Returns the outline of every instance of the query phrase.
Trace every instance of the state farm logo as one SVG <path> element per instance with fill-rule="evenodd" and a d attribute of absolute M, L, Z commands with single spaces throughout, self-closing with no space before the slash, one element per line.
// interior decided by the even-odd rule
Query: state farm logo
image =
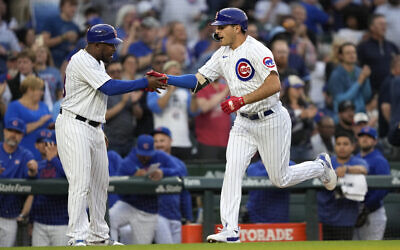
<path fill-rule="evenodd" d="M 235 69 L 237 77 L 242 81 L 247 81 L 253 78 L 255 72 L 253 67 L 247 59 L 243 58 L 242 58 L 240 59 L 239 59 L 236 65 L 236 67 Z"/>
<path fill-rule="evenodd" d="M 275 66 L 275 64 L 272 58 L 270 57 L 265 57 L 263 60 L 263 64 L 269 68 L 274 68 Z"/>

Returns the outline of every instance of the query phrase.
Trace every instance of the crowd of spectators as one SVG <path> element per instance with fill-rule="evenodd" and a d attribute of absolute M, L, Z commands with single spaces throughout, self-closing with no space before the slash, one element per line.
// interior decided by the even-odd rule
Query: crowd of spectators
<path fill-rule="evenodd" d="M 212 38 L 213 28 L 209 25 L 217 10 L 228 6 L 242 8 L 249 17 L 248 33 L 266 44 L 272 50 L 281 80 L 281 101 L 290 113 L 292 124 L 291 160 L 297 161 L 310 160 L 323 151 L 336 155 L 341 146 L 354 143 L 349 156 L 345 151 L 334 160 L 337 167 L 361 150 L 357 138 L 366 126 L 377 131 L 376 146 L 387 158 L 396 160 L 400 138 L 400 47 L 400 0 L 353 1 L 345 0 L 326 1 L 306 0 L 260 0 L 256 1 L 234 0 L 117 0 L 113 1 L 95 0 L 72 0 L 22 1 L 0 0 L 0 118 L 0 139 L 9 142 L 10 133 L 16 133 L 18 142 L 13 151 L 19 144 L 31 152 L 28 158 L 39 162 L 54 159 L 54 146 L 45 150 L 38 145 L 43 129 L 53 129 L 62 99 L 65 69 L 71 56 L 86 46 L 85 33 L 87 28 L 98 23 L 108 23 L 115 26 L 119 37 L 125 41 L 117 49 L 112 62 L 106 66 L 107 73 L 114 79 L 132 80 L 141 77 L 150 69 L 172 75 L 196 73 L 199 65 L 203 65 L 220 46 Z M 170 154 L 182 160 L 198 159 L 224 161 L 230 127 L 233 118 L 223 113 L 219 105 L 229 93 L 225 80 L 220 78 L 196 94 L 173 86 L 160 93 L 140 91 L 109 97 L 104 129 L 109 141 L 108 148 L 123 158 L 130 153 L 140 135 L 150 134 L 158 127 L 168 127 L 171 144 Z M 320 194 L 320 205 L 325 202 L 332 206 L 333 193 Z M 336 226 L 327 219 L 333 219 L 327 214 L 321 214 L 327 232 Z M 249 175 L 266 176 L 255 167 L 249 169 Z M 29 167 L 17 177 L 32 175 L 34 171 Z M 250 213 L 252 222 L 259 215 Z M 250 203 L 249 208 L 258 208 L 254 203 Z M 351 235 L 343 230 L 346 240 Z M 360 173 L 365 174 L 368 170 L 360 169 Z M 63 176 L 61 170 L 55 177 Z M 253 193 L 254 198 L 262 194 Z M 24 131 L 18 126 L 24 124 Z"/>

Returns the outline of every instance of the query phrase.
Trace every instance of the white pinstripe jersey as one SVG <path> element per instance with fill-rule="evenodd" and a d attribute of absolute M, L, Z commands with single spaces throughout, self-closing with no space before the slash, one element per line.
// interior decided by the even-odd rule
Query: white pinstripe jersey
<path fill-rule="evenodd" d="M 106 73 L 104 64 L 102 61 L 98 61 L 85 50 L 83 48 L 72 57 L 66 69 L 66 76 L 64 90 L 65 96 L 61 104 L 61 108 L 69 111 L 75 114 L 80 115 L 90 120 L 105 123 L 105 115 L 107 108 L 107 95 L 97 90 L 100 87 L 107 81 L 112 78 Z"/>
<path fill-rule="evenodd" d="M 237 48 L 233 50 L 228 46 L 222 46 L 217 50 L 206 64 L 199 69 L 198 72 L 213 81 L 222 75 L 226 79 L 232 96 L 243 96 L 254 91 L 260 87 L 272 70 L 278 73 L 272 53 L 268 48 L 254 38 L 248 35 L 245 41 Z M 279 101 L 279 93 L 277 93 L 267 98 L 251 104 L 243 106 L 239 112 L 254 113 L 266 110 L 272 107 Z"/>

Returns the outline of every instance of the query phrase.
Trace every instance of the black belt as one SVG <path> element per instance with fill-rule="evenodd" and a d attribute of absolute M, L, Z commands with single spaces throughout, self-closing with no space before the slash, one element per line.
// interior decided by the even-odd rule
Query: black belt
<path fill-rule="evenodd" d="M 249 114 L 245 113 L 240 113 L 241 116 L 247 118 L 251 120 L 257 120 L 261 118 L 258 113 Z M 273 113 L 275 113 L 270 109 L 263 112 L 264 117 L 265 117 Z"/>
<path fill-rule="evenodd" d="M 98 127 L 101 123 L 99 122 L 93 121 L 79 115 L 76 115 L 75 119 L 79 120 L 83 122 L 89 121 L 88 122 L 88 124 L 94 127 Z M 62 109 L 60 109 L 60 114 L 62 114 Z"/>

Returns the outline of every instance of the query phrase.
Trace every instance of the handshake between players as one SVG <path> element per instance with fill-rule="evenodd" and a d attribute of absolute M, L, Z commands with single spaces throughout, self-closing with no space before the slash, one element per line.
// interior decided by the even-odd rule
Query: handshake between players
<path fill-rule="evenodd" d="M 178 81 L 178 84 L 173 84 L 177 81 L 169 82 L 169 78 L 166 74 L 160 73 L 152 70 L 148 72 L 147 71 L 146 75 L 148 79 L 151 77 L 155 77 L 156 80 L 159 80 L 155 83 L 161 83 L 161 87 L 160 85 L 154 85 L 161 89 L 165 89 L 168 84 L 180 87 L 183 87 L 191 88 L 194 93 L 195 93 L 204 87 L 210 82 L 201 75 L 199 73 L 194 76 L 196 79 L 196 86 L 187 86 L 186 84 L 183 86 Z M 225 113 L 229 115 L 233 112 L 235 112 L 245 105 L 243 97 L 231 96 L 221 103 L 221 108 Z M 159 93 L 158 89 L 150 85 L 150 80 L 149 83 L 149 87 L 144 90 L 149 91 L 155 91 Z M 203 77 L 204 81 L 200 81 Z M 190 77 L 187 75 L 183 77 Z"/>

